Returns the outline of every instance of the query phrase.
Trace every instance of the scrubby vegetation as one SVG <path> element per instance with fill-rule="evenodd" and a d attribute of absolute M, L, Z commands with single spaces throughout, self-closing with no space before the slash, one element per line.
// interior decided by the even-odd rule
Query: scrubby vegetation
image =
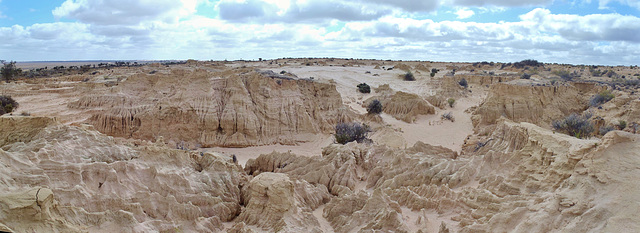
<path fill-rule="evenodd" d="M 591 98 L 589 102 L 590 106 L 596 107 L 600 105 L 609 101 L 615 97 L 609 90 L 605 90 L 595 95 Z"/>
<path fill-rule="evenodd" d="M 1 67 L 0 69 L 0 73 L 2 77 L 2 79 L 6 81 L 7 82 L 9 82 L 13 80 L 22 73 L 22 70 L 16 67 L 16 61 L 6 62 L 3 60 L 0 61 L 3 65 L 2 69 Z"/>
<path fill-rule="evenodd" d="M 523 68 L 527 66 L 533 67 L 544 66 L 544 64 L 535 60 L 531 59 L 527 59 L 525 60 L 521 60 L 523 61 L 513 63 L 513 67 L 518 68 Z"/>
<path fill-rule="evenodd" d="M 530 79 L 531 77 L 531 75 L 526 73 L 523 73 L 520 78 L 523 79 Z"/>
<path fill-rule="evenodd" d="M 580 138 L 586 137 L 592 134 L 594 130 L 594 126 L 589 120 L 592 116 L 589 112 L 582 115 L 580 115 L 573 113 L 565 118 L 558 120 L 552 122 L 552 126 L 554 129 L 567 134 L 575 137 Z"/>
<path fill-rule="evenodd" d="M 409 71 L 403 75 L 403 79 L 406 81 L 415 81 L 416 79 L 414 75 L 411 71 Z"/>
<path fill-rule="evenodd" d="M 373 100 L 367 107 L 367 112 L 370 114 L 379 114 L 382 112 L 383 108 L 383 107 L 380 101 L 376 99 L 377 100 Z"/>
<path fill-rule="evenodd" d="M 455 103 L 455 99 L 451 98 L 450 97 L 447 101 L 448 105 L 451 107 L 453 107 Z"/>
<path fill-rule="evenodd" d="M 573 79 L 578 77 L 581 76 L 577 73 L 576 72 L 572 73 L 566 70 L 557 70 L 559 71 L 554 71 L 553 74 L 565 81 L 573 81 Z"/>
<path fill-rule="evenodd" d="M 455 119 L 452 114 L 452 112 L 446 112 L 441 115 L 441 119 L 444 120 L 448 120 L 452 122 L 456 121 L 455 120 Z"/>
<path fill-rule="evenodd" d="M 462 78 L 458 83 L 459 85 L 465 88 L 469 87 L 468 86 L 468 83 L 466 79 Z"/>
<path fill-rule="evenodd" d="M 624 130 L 627 126 L 627 122 L 623 120 L 619 120 L 618 125 L 617 125 L 620 130 Z"/>
<path fill-rule="evenodd" d="M 13 99 L 9 96 L 0 95 L 0 115 L 13 112 L 14 110 L 18 108 L 19 104 Z"/>
<path fill-rule="evenodd" d="M 599 133 L 602 137 L 603 136 L 607 133 L 614 130 L 614 127 L 610 125 L 606 125 L 608 126 L 601 126 L 599 129 Z"/>
<path fill-rule="evenodd" d="M 359 92 L 364 93 L 370 93 L 371 91 L 371 89 L 369 85 L 365 83 L 360 83 L 362 84 L 358 84 L 357 87 L 359 91 Z"/>
<path fill-rule="evenodd" d="M 370 131 L 369 127 L 367 125 L 354 122 L 352 123 L 338 123 L 335 128 L 335 138 L 336 142 L 341 144 L 345 144 L 349 142 L 356 141 L 360 143 L 368 140 L 367 136 Z"/>

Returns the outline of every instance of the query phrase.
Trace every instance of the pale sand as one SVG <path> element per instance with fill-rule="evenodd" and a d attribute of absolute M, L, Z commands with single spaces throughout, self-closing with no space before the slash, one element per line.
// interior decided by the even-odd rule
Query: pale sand
<path fill-rule="evenodd" d="M 321 156 L 323 148 L 333 143 L 333 135 L 317 135 L 315 139 L 308 142 L 300 143 L 297 145 L 276 145 L 258 146 L 242 148 L 225 148 L 221 147 L 203 148 L 202 151 L 211 151 L 224 153 L 230 155 L 228 156 L 236 155 L 239 164 L 244 166 L 249 159 L 254 159 L 263 154 L 268 154 L 274 152 L 284 153 L 289 152 L 303 156 Z"/>
<path fill-rule="evenodd" d="M 304 66 L 300 67 L 286 67 L 271 69 L 278 73 L 282 70 L 296 74 L 300 78 L 307 78 L 312 77 L 317 81 L 324 82 L 335 81 L 337 89 L 340 93 L 344 103 L 358 113 L 362 114 L 366 113 L 366 109 L 361 106 L 362 102 L 368 98 L 376 95 L 373 91 L 369 94 L 358 93 L 355 86 L 360 83 L 367 83 L 373 88 L 380 85 L 389 84 L 392 89 L 416 94 L 425 97 L 435 92 L 431 84 L 432 79 L 426 75 L 416 75 L 418 80 L 410 82 L 402 81 L 398 76 L 405 72 L 400 70 L 385 71 L 376 69 L 372 66 L 362 67 L 318 66 Z M 435 115 L 419 116 L 414 123 L 407 123 L 396 119 L 386 114 L 381 114 L 385 124 L 389 124 L 393 128 L 399 130 L 408 147 L 413 146 L 418 140 L 428 144 L 442 146 L 459 152 L 467 136 L 472 134 L 471 114 L 463 112 L 468 108 L 480 104 L 486 95 L 482 93 L 473 93 L 468 97 L 457 100 L 453 108 L 437 111 Z M 317 135 L 316 139 L 295 146 L 283 145 L 273 145 L 242 148 L 227 148 L 217 147 L 204 149 L 210 151 L 222 152 L 230 155 L 235 154 L 239 164 L 245 165 L 248 160 L 274 151 L 283 153 L 288 152 L 304 156 L 321 156 L 322 148 L 333 143 L 333 135 Z M 441 120 L 441 114 L 451 111 L 455 118 L 455 122 Z M 381 144 L 387 144 L 384 142 L 375 142 Z M 366 70 L 372 74 L 365 74 Z M 381 76 L 372 76 L 377 73 Z"/>
<path fill-rule="evenodd" d="M 372 89 L 388 83 L 392 89 L 416 94 L 426 97 L 435 93 L 435 87 L 431 84 L 438 81 L 441 72 L 433 79 L 426 74 L 416 74 L 417 81 L 408 82 L 401 80 L 399 76 L 405 72 L 397 69 L 389 71 L 376 69 L 372 66 L 352 67 L 330 66 L 287 66 L 289 67 L 274 68 L 270 67 L 275 73 L 284 70 L 293 73 L 302 78 L 312 77 L 318 82 L 335 82 L 337 90 L 342 95 L 343 103 L 361 115 L 367 112 L 362 106 L 362 102 L 368 98 L 377 95 L 373 90 L 370 94 L 359 93 L 356 89 L 356 85 L 360 83 L 368 83 Z M 391 145 L 404 143 L 404 147 L 410 147 L 418 141 L 449 148 L 455 151 L 460 151 L 466 137 L 473 132 L 469 113 L 463 112 L 468 108 L 479 104 L 486 95 L 476 90 L 467 98 L 458 99 L 454 108 L 442 110 L 438 109 L 436 115 L 418 116 L 414 123 L 407 123 L 396 119 L 386 114 L 381 114 L 385 124 L 397 131 L 403 138 L 392 138 L 395 136 L 389 136 L 383 141 L 375 142 L 380 144 Z M 40 89 L 36 95 L 30 95 L 16 96 L 15 98 L 21 105 L 17 112 L 27 112 L 35 116 L 48 116 L 57 117 L 59 121 L 68 124 L 81 122 L 90 117 L 89 113 L 67 108 L 66 104 L 78 99 L 80 97 L 53 90 L 49 93 L 42 93 Z M 320 156 L 323 148 L 333 143 L 333 135 L 315 135 L 313 138 L 304 138 L 305 143 L 300 143 L 294 146 L 286 145 L 274 145 L 240 148 L 228 148 L 216 147 L 203 149 L 203 151 L 214 151 L 226 153 L 230 155 L 236 154 L 239 164 L 244 165 L 248 160 L 274 151 L 283 153 L 290 152 L 304 156 Z M 454 123 L 440 119 L 440 114 L 451 111 L 456 119 Z M 56 90 L 62 91 L 70 86 L 66 85 Z"/>

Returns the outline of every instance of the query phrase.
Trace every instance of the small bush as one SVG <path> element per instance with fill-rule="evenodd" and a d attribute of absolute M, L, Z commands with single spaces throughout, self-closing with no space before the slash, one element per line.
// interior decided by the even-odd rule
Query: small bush
<path fill-rule="evenodd" d="M 609 90 L 605 90 L 595 95 L 591 98 L 589 103 L 591 107 L 596 107 L 600 105 L 609 101 L 615 97 Z"/>
<path fill-rule="evenodd" d="M 599 129 L 599 133 L 602 137 L 603 136 L 607 133 L 614 130 L 614 127 L 610 125 L 606 126 L 601 126 Z"/>
<path fill-rule="evenodd" d="M 523 73 L 520 78 L 523 79 L 530 79 L 531 77 L 531 75 L 526 73 Z"/>
<path fill-rule="evenodd" d="M 439 70 L 435 68 L 432 68 L 431 73 L 435 73 L 434 74 L 438 73 Z"/>
<path fill-rule="evenodd" d="M 588 136 L 592 134 L 594 130 L 594 126 L 589 120 L 592 114 L 586 113 L 588 114 L 579 115 L 574 113 L 561 120 L 557 120 L 552 122 L 552 127 L 556 130 L 563 132 L 575 137 L 580 138 Z"/>
<path fill-rule="evenodd" d="M 383 107 L 380 101 L 376 99 L 377 100 L 373 100 L 367 107 L 367 112 L 370 114 L 379 114 L 382 112 L 383 108 Z"/>
<path fill-rule="evenodd" d="M 465 88 L 469 87 L 468 86 L 468 83 L 466 79 L 462 78 L 458 83 L 459 83 L 459 85 Z"/>
<path fill-rule="evenodd" d="M 566 70 L 560 70 L 558 71 L 554 71 L 553 74 L 554 74 L 561 78 L 562 80 L 567 81 L 572 81 L 576 75 L 573 74 Z"/>
<path fill-rule="evenodd" d="M 416 80 L 414 74 L 411 72 L 409 71 L 403 75 L 404 80 L 407 81 L 414 81 Z"/>
<path fill-rule="evenodd" d="M 335 138 L 337 143 L 344 144 L 354 141 L 361 142 L 365 141 L 367 139 L 367 135 L 370 131 L 368 126 L 363 124 L 352 122 L 354 123 L 338 123 L 335 128 Z"/>
<path fill-rule="evenodd" d="M 9 96 L 0 95 L 0 115 L 13 112 L 19 105 L 16 101 Z"/>
<path fill-rule="evenodd" d="M 618 127 L 620 130 L 624 130 L 627 126 L 627 122 L 623 120 L 619 120 Z"/>
<path fill-rule="evenodd" d="M 22 73 L 22 69 L 16 67 L 16 61 L 6 62 L 4 60 L 0 60 L 0 61 L 3 65 L 0 69 L 0 75 L 6 82 L 10 82 Z"/>
<path fill-rule="evenodd" d="M 513 67 L 518 68 L 523 68 L 527 66 L 536 67 L 540 66 L 544 66 L 544 64 L 535 60 L 531 59 L 527 59 L 525 60 L 521 60 L 523 61 L 513 63 Z"/>
<path fill-rule="evenodd" d="M 450 120 L 452 122 L 456 121 L 455 120 L 455 119 L 452 114 L 452 112 L 446 112 L 448 113 L 444 113 L 441 115 L 441 119 L 446 120 Z"/>
<path fill-rule="evenodd" d="M 362 84 L 358 84 L 357 87 L 359 91 L 359 92 L 364 93 L 370 93 L 371 91 L 371 89 L 369 85 L 365 83 L 360 83 Z"/>
<path fill-rule="evenodd" d="M 434 77 L 436 73 L 432 73 L 434 72 L 430 73 L 430 77 Z"/>
<path fill-rule="evenodd" d="M 455 103 L 455 99 L 451 98 L 450 97 L 447 101 L 450 107 L 453 107 Z"/>

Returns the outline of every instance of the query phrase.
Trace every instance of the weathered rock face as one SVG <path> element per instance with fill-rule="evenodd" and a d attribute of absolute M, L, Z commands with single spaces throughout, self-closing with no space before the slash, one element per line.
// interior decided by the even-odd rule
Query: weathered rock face
<path fill-rule="evenodd" d="M 491 86 L 490 92 L 485 100 L 476 110 L 472 119 L 475 126 L 494 124 L 499 118 L 504 116 L 508 119 L 518 122 L 528 122 L 547 127 L 552 121 L 572 113 L 581 112 L 588 107 L 588 99 L 591 95 L 588 93 L 596 93 L 602 88 L 591 84 L 592 89 L 584 89 L 588 92 L 583 93 L 580 89 L 573 86 L 539 86 L 523 85 L 503 83 L 498 83 Z"/>
<path fill-rule="evenodd" d="M 51 232 L 141 232 L 174 230 L 210 232 L 223 229 L 222 222 L 231 220 L 241 212 L 241 186 L 248 181 L 242 169 L 228 158 L 209 153 L 201 155 L 197 153 L 177 150 L 151 144 L 136 146 L 123 144 L 94 130 L 62 125 L 51 120 L 35 117 L 2 117 L 0 121 L 1 134 L 0 141 L 6 142 L 0 152 L 0 223 L 16 232 L 44 231 Z M 17 133 L 9 134 L 4 130 L 18 124 Z"/>
<path fill-rule="evenodd" d="M 630 177 L 638 174 L 637 169 L 626 169 L 640 164 L 637 147 L 639 136 L 619 131 L 610 132 L 601 140 L 583 140 L 550 131 L 529 123 L 519 123 L 503 120 L 498 122 L 495 132 L 483 138 L 484 145 L 476 149 L 470 147 L 460 155 L 447 149 L 422 144 L 403 150 L 351 143 L 344 146 L 330 146 L 325 149 L 322 157 L 302 157 L 289 154 L 269 154 L 249 162 L 246 171 L 250 173 L 279 172 L 320 187 L 326 187 L 335 195 L 324 207 L 323 216 L 336 232 L 370 231 L 375 230 L 409 232 L 425 229 L 429 232 L 450 230 L 454 232 L 572 232 L 593 229 L 613 232 L 640 228 L 635 221 L 629 221 L 638 214 L 632 211 L 638 207 L 632 200 L 640 191 L 637 180 Z M 622 191 L 616 187 L 629 187 Z"/>
<path fill-rule="evenodd" d="M 391 115 L 398 119 L 409 123 L 413 122 L 418 115 L 424 115 L 435 114 L 435 107 L 419 96 L 415 94 L 399 91 L 392 94 L 387 91 L 379 90 L 384 93 L 379 96 L 372 97 L 363 102 L 363 107 L 367 107 L 372 101 L 376 99 L 380 101 L 383 107 L 383 112 Z"/>
<path fill-rule="evenodd" d="M 356 115 L 342 105 L 341 98 L 334 85 L 315 82 L 307 80 L 292 80 L 244 69 L 214 73 L 203 71 L 193 71 L 173 70 L 171 74 L 137 75 L 130 77 L 118 86 L 117 90 L 101 95 L 82 97 L 76 102 L 69 104 L 71 108 L 95 111 L 94 115 L 89 119 L 89 123 L 95 125 L 96 129 L 109 135 L 130 138 L 153 140 L 162 135 L 168 142 L 184 144 L 188 147 L 202 146 L 207 147 L 215 146 L 234 147 L 274 144 L 295 144 L 299 141 L 304 141 L 305 135 L 320 133 L 330 133 L 337 122 L 350 121 Z"/>
<path fill-rule="evenodd" d="M 244 193 L 245 208 L 235 221 L 257 226 L 262 229 L 274 232 L 282 231 L 287 232 L 322 232 L 318 221 L 315 217 L 311 215 L 311 211 L 327 201 L 328 201 L 330 196 L 325 187 L 316 187 L 311 185 L 305 181 L 291 180 L 286 174 L 280 173 L 261 173 L 252 179 Z"/>

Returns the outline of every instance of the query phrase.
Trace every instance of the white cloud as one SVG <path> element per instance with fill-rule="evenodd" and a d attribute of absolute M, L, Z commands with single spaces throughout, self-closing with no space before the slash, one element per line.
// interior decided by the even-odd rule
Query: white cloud
<path fill-rule="evenodd" d="M 456 11 L 455 14 L 456 14 L 458 19 L 465 19 L 469 18 L 475 14 L 475 12 L 474 11 L 469 9 L 464 8 Z"/>
<path fill-rule="evenodd" d="M 550 33 L 556 33 L 569 40 L 586 41 L 624 41 L 640 43 L 640 18 L 633 16 L 625 16 L 618 14 L 595 14 L 583 16 L 563 14 L 553 14 L 547 9 L 537 8 L 519 17 L 524 21 L 532 23 L 540 30 Z"/>
<path fill-rule="evenodd" d="M 440 5 L 440 0 L 417 0 L 419 1 L 413 0 L 359 0 L 360 2 L 369 3 L 373 3 L 385 5 L 389 6 L 398 7 L 405 11 L 410 12 L 426 12 L 435 11 Z"/>
<path fill-rule="evenodd" d="M 454 5 L 465 6 L 475 6 L 479 7 L 486 6 L 500 6 L 507 7 L 528 6 L 545 6 L 551 4 L 554 0 L 516 0 L 518 1 L 510 0 L 452 0 Z"/>
<path fill-rule="evenodd" d="M 251 21 L 261 23 L 281 22 L 290 23 L 316 23 L 334 19 L 345 21 L 374 20 L 392 12 L 388 9 L 358 4 L 346 1 L 332 0 L 292 0 L 288 2 L 278 2 L 266 0 L 223 0 L 216 5 L 220 13 L 220 18 L 225 20 L 237 22 L 249 22 Z"/>
<path fill-rule="evenodd" d="M 64 18 L 75 19 L 81 22 L 86 23 L 105 25 L 133 25 L 141 22 L 158 20 L 168 22 L 175 22 L 181 17 L 194 13 L 198 2 L 197 0 L 139 0 L 135 1 L 127 0 L 104 0 L 100 1 L 84 0 L 66 0 L 63 4 L 52 11 L 53 15 L 57 18 Z"/>
<path fill-rule="evenodd" d="M 447 2 L 424 1 L 409 11 L 409 1 L 360 0 L 350 2 L 343 0 L 224 0 L 217 2 L 201 0 L 159 1 L 143 0 L 127 5 L 123 0 L 100 1 L 68 0 L 54 11 L 55 16 L 74 19 L 78 22 L 63 22 L 7 27 L 0 27 L 0 54 L 8 54 L 15 57 L 2 58 L 13 60 L 74 60 L 97 59 L 245 59 L 287 57 L 360 57 L 386 59 L 411 59 L 453 61 L 516 61 L 529 58 L 547 62 L 578 63 L 633 64 L 640 55 L 640 17 L 613 14 L 569 15 L 565 14 L 553 14 L 550 10 L 538 8 L 520 16 L 520 20 L 515 22 L 485 23 L 453 21 L 435 21 L 431 19 L 411 19 L 420 12 L 428 12 Z M 480 1 L 481 7 L 456 6 L 454 13 L 462 19 L 489 12 L 499 12 L 505 9 L 498 0 Z M 217 19 L 193 14 L 199 4 L 220 10 Z M 546 1 L 526 0 L 527 4 Z"/>

